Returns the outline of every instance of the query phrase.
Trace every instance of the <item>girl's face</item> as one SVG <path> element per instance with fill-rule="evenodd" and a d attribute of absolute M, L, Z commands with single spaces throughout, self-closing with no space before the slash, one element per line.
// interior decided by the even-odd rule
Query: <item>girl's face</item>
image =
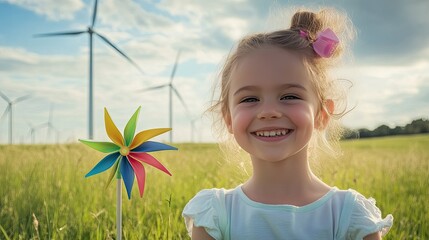
<path fill-rule="evenodd" d="M 308 143 L 317 124 L 315 118 L 319 104 L 306 70 L 301 59 L 297 56 L 286 50 L 274 47 L 266 47 L 255 50 L 240 60 L 231 74 L 229 96 L 229 112 L 224 118 L 229 132 L 233 134 L 238 144 L 255 159 L 273 162 L 287 159 L 301 152 L 306 156 Z"/>

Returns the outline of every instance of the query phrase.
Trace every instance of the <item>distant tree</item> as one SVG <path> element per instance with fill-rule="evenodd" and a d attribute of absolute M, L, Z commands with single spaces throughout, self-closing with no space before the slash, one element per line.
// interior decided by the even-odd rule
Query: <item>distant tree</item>
<path fill-rule="evenodd" d="M 395 128 L 391 129 L 390 133 L 392 133 L 389 135 L 400 135 L 405 133 L 405 128 L 400 126 L 396 126 Z"/>
<path fill-rule="evenodd" d="M 343 137 L 341 138 L 346 139 L 355 139 L 359 138 L 359 131 L 357 130 L 352 129 L 345 127 L 343 127 Z"/>
<path fill-rule="evenodd" d="M 390 135 L 391 130 L 389 126 L 385 125 L 382 125 L 373 130 L 373 135 L 376 136 L 385 136 Z"/>
<path fill-rule="evenodd" d="M 403 126 L 397 126 L 393 128 L 383 124 L 384 125 L 379 126 L 373 130 L 370 130 L 366 128 L 362 128 L 357 130 L 358 136 L 360 138 L 364 138 L 384 136 L 395 135 L 410 134 L 429 133 L 429 119 L 420 118 L 414 120 L 410 123 Z M 343 139 L 351 139 L 356 138 L 355 130 L 346 129 Z"/>
<path fill-rule="evenodd" d="M 373 137 L 373 132 L 371 130 L 364 128 L 358 130 L 359 134 L 360 139 L 361 138 L 364 138 Z"/>
<path fill-rule="evenodd" d="M 409 125 L 408 123 L 405 127 L 406 131 L 412 134 L 415 133 L 428 133 L 429 131 L 429 120 L 421 119 L 415 119 L 417 120 L 413 120 Z"/>

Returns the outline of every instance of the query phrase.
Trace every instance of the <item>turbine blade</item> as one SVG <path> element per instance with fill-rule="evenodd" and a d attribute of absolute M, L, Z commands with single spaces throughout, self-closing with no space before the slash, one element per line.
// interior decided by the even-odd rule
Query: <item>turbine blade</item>
<path fill-rule="evenodd" d="M 94 31 L 94 33 L 113 48 L 125 58 L 132 64 L 143 74 L 144 74 L 143 70 L 130 58 L 117 47 L 112 43 L 105 37 L 98 33 Z"/>
<path fill-rule="evenodd" d="M 3 113 L 0 119 L 0 124 L 2 122 L 5 117 L 7 112 L 9 111 L 10 107 L 10 106 L 9 104 Z"/>
<path fill-rule="evenodd" d="M 167 84 L 162 84 L 164 85 L 160 85 L 152 87 L 146 88 L 139 91 L 146 91 L 158 89 L 163 88 L 169 85 Z"/>
<path fill-rule="evenodd" d="M 0 95 L 3 99 L 9 103 L 11 102 L 9 98 L 4 94 L 0 91 Z"/>
<path fill-rule="evenodd" d="M 47 127 L 47 123 L 44 123 L 34 126 L 35 131 L 36 130 L 41 129 L 45 127 Z"/>
<path fill-rule="evenodd" d="M 23 101 L 31 97 L 31 95 L 27 95 L 19 97 L 13 101 L 12 102 L 12 103 L 16 103 L 22 101 Z"/>
<path fill-rule="evenodd" d="M 91 28 L 93 28 L 95 23 L 97 13 L 97 9 L 98 1 L 96 0 L 95 1 L 93 12 L 92 19 Z"/>
<path fill-rule="evenodd" d="M 51 124 L 52 124 L 52 120 L 53 110 L 53 105 L 51 104 L 49 115 L 49 118 L 48 123 Z"/>
<path fill-rule="evenodd" d="M 71 35 L 77 35 L 88 32 L 86 31 L 70 31 L 66 32 L 62 32 L 50 33 L 39 34 L 35 34 L 32 36 L 37 37 L 47 37 L 54 36 Z"/>
<path fill-rule="evenodd" d="M 180 54 L 180 51 L 178 51 L 178 53 L 176 57 L 175 63 L 170 77 L 170 84 L 171 84 L 174 78 L 177 67 L 178 62 Z"/>
<path fill-rule="evenodd" d="M 188 115 L 190 115 L 189 109 L 187 107 L 186 102 L 185 104 L 184 100 L 176 89 L 175 87 L 171 86 L 176 95 L 182 103 Z"/>

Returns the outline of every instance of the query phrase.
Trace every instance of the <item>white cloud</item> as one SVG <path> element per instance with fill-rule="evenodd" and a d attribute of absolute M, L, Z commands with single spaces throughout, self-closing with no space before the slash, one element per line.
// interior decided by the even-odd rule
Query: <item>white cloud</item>
<path fill-rule="evenodd" d="M 31 11 L 35 12 L 35 13 L 46 17 L 52 20 L 58 21 L 59 20 L 68 20 L 73 19 L 75 13 L 80 10 L 84 7 L 83 1 L 79 0 L 63 0 L 59 1 L 53 0 L 36 0 L 38 1 L 30 0 L 1 0 L 13 4 L 14 4 Z"/>
<path fill-rule="evenodd" d="M 141 33 L 142 32 L 157 32 L 159 28 L 164 29 L 164 28 L 173 26 L 174 22 L 162 15 L 157 14 L 147 11 L 143 8 L 136 2 L 129 0 L 124 0 L 119 3 L 119 2 L 111 0 L 107 0 L 99 3 L 99 11 L 97 15 L 97 19 L 101 24 L 108 25 L 114 29 L 129 30 L 139 29 Z"/>
<path fill-rule="evenodd" d="M 382 124 L 394 125 L 397 124 L 404 124 L 421 115 L 423 110 L 418 108 L 410 108 L 409 103 L 418 106 L 424 105 L 426 100 L 419 98 L 420 90 L 426 83 L 424 78 L 428 79 L 429 75 L 426 70 L 429 69 L 429 61 L 419 61 L 408 65 L 398 66 L 355 65 L 344 68 L 336 74 L 352 81 L 354 85 L 351 90 L 349 97 L 349 106 L 355 107 L 344 119 L 345 125 L 355 128 L 362 127 L 374 128 Z M 409 101 L 408 104 L 402 104 L 405 100 Z"/>

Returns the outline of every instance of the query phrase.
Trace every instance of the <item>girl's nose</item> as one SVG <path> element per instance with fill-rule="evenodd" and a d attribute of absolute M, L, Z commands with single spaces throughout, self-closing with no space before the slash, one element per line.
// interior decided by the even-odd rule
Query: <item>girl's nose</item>
<path fill-rule="evenodd" d="M 260 119 L 273 119 L 280 118 L 282 114 L 278 109 L 277 107 L 276 107 L 272 104 L 263 104 L 265 105 L 261 106 L 261 109 L 258 115 L 256 116 Z"/>

